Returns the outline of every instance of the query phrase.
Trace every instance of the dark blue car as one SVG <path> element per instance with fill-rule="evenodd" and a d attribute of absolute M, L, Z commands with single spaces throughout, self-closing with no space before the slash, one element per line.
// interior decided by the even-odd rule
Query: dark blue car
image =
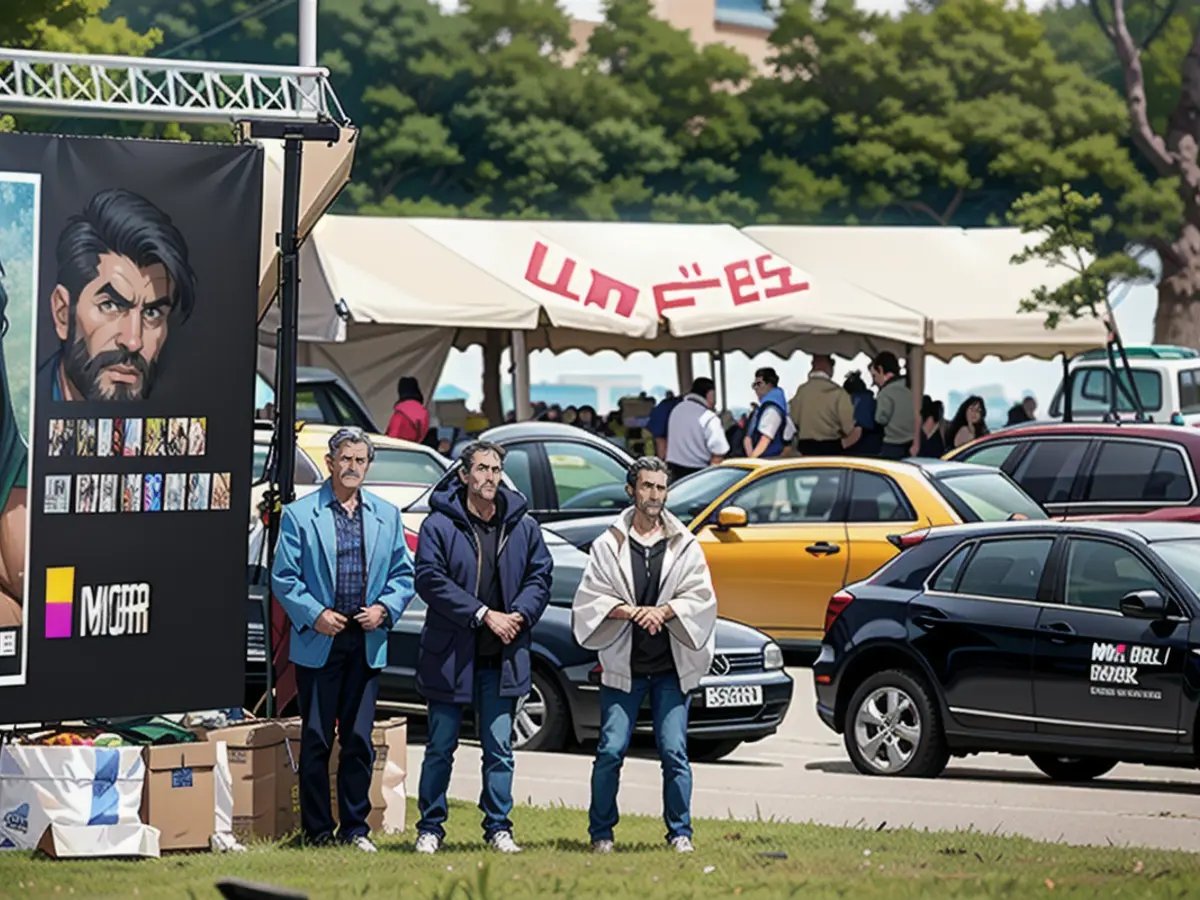
<path fill-rule="evenodd" d="M 826 725 L 842 735 L 853 765 L 867 775 L 937 777 L 950 757 L 990 751 L 1026 755 L 1052 779 L 1086 780 L 1100 776 L 1122 761 L 1161 765 L 1196 766 L 1200 680 L 1200 530 L 1192 523 L 1030 521 L 957 526 L 893 536 L 903 552 L 869 578 L 833 596 L 826 614 L 826 634 L 814 671 L 818 713 Z"/>
<path fill-rule="evenodd" d="M 586 555 L 549 530 L 543 533 L 554 562 L 550 605 L 532 631 L 532 688 L 519 704 L 514 726 L 514 746 L 520 749 L 550 751 L 563 749 L 574 741 L 596 740 L 600 723 L 598 662 L 596 653 L 582 649 L 573 639 L 569 611 L 587 560 Z M 758 741 L 776 732 L 785 717 L 793 696 L 793 681 L 784 669 L 782 650 L 766 634 L 739 623 L 719 618 L 716 627 L 716 656 L 711 669 L 691 698 L 688 733 L 690 754 L 695 761 L 714 761 L 727 755 L 743 743 Z M 388 636 L 388 662 L 381 676 L 378 708 L 424 717 L 427 705 L 416 689 L 416 669 L 420 634 L 427 609 L 421 598 L 415 597 Z M 259 584 L 252 586 L 248 609 L 247 672 L 249 708 L 255 706 L 265 678 L 262 620 L 264 588 Z M 648 703 L 639 714 L 635 731 L 640 734 L 653 733 Z M 472 716 L 465 722 L 468 733 L 472 729 Z"/>

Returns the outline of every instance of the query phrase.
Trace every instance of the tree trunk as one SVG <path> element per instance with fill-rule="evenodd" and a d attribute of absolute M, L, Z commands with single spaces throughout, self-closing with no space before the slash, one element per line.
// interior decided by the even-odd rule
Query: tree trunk
<path fill-rule="evenodd" d="M 1154 342 L 1200 349 L 1200 287 L 1200 227 L 1195 223 L 1200 214 L 1193 204 L 1179 236 L 1166 253 L 1160 252 L 1162 263 L 1162 275 L 1158 287 L 1158 301 L 1154 324 Z"/>
<path fill-rule="evenodd" d="M 1125 0 L 1113 0 L 1113 16 L 1111 24 L 1104 21 L 1098 0 L 1090 0 L 1092 11 L 1113 44 L 1123 69 L 1127 107 L 1130 114 L 1132 142 L 1161 178 L 1178 178 L 1183 217 L 1177 237 L 1169 245 L 1164 241 L 1155 245 L 1162 265 L 1154 332 L 1154 341 L 1200 348 L 1200 30 L 1195 34 L 1182 66 L 1180 96 L 1169 118 L 1165 138 L 1154 131 L 1149 122 L 1141 50 L 1131 36 L 1125 17 Z"/>

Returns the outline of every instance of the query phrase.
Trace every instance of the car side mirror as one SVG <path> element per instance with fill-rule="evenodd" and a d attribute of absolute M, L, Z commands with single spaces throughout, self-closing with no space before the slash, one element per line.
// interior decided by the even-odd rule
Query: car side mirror
<path fill-rule="evenodd" d="M 1167 617 L 1167 602 L 1158 591 L 1150 590 L 1143 590 L 1128 593 L 1120 599 L 1120 611 L 1125 616 L 1133 618 L 1152 620 L 1160 620 Z"/>
<path fill-rule="evenodd" d="M 745 510 L 736 506 L 728 506 L 719 511 L 717 519 L 717 530 L 722 531 L 726 531 L 735 528 L 745 527 L 748 523 L 748 516 Z"/>

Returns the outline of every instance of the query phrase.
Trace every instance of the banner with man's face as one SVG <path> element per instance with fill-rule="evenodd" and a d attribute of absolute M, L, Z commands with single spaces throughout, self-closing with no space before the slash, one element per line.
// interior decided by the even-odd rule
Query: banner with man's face
<path fill-rule="evenodd" d="M 240 704 L 243 695 L 247 542 L 245 514 L 249 499 L 263 154 L 256 147 L 0 134 L 0 539 L 0 723 L 160 713 Z"/>

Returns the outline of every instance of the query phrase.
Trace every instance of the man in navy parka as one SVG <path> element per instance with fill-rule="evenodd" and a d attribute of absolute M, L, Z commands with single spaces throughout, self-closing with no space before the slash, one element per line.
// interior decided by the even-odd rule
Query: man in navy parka
<path fill-rule="evenodd" d="M 416 558 L 415 588 L 428 607 L 419 645 L 417 688 L 427 701 L 429 734 L 420 780 L 416 851 L 436 854 L 444 840 L 448 790 L 463 711 L 469 704 L 478 714 L 483 755 L 480 805 L 485 842 L 501 853 L 521 852 L 514 840 L 509 815 L 512 808 L 513 755 L 511 739 L 516 702 L 531 690 L 530 633 L 549 601 L 553 563 L 537 522 L 529 515 L 526 499 L 501 483 L 505 450 L 494 444 L 476 441 L 463 450 L 459 472 L 448 484 L 436 488 L 431 499 L 431 512 L 420 528 Z"/>

